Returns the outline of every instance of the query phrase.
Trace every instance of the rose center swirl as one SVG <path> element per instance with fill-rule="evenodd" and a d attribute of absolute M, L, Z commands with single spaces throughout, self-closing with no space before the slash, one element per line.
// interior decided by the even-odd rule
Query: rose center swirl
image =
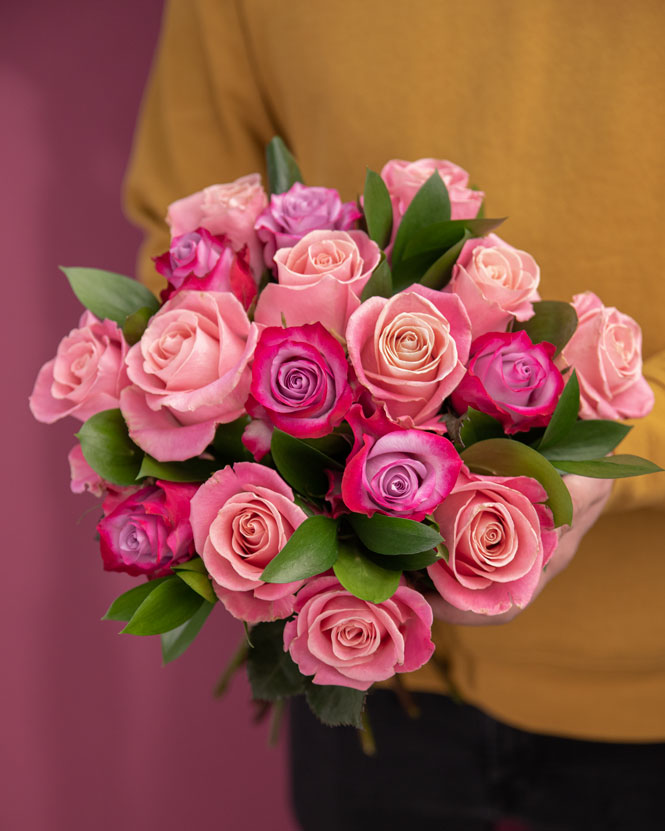
<path fill-rule="evenodd" d="M 319 394 L 323 381 L 321 369 L 312 362 L 300 359 L 292 359 L 281 364 L 276 375 L 274 388 L 273 392 L 279 401 L 287 405 L 301 404 L 314 398 Z"/>

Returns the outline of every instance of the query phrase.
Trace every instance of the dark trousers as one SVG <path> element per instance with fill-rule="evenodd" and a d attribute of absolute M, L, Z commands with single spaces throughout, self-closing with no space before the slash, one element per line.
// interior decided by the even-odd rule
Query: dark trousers
<path fill-rule="evenodd" d="M 297 818 L 304 831 L 477 831 L 665 831 L 665 744 L 587 742 L 529 733 L 506 726 L 468 705 L 458 704 L 444 696 L 419 694 L 414 697 L 422 712 L 419 719 L 409 719 L 393 692 L 380 690 L 369 695 L 368 712 L 378 752 L 372 758 L 362 752 L 356 729 L 323 727 L 311 714 L 303 699 L 294 700 L 291 710 L 292 797 Z"/>

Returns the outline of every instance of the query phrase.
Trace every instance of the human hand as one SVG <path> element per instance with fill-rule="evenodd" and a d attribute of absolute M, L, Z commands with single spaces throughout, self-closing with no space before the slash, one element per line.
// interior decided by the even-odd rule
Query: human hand
<path fill-rule="evenodd" d="M 573 502 L 573 524 L 558 529 L 559 537 L 557 547 L 545 569 L 541 573 L 539 581 L 530 602 L 534 600 L 550 580 L 566 568 L 572 560 L 583 537 L 595 523 L 602 512 L 609 497 L 614 480 L 596 479 L 574 475 L 566 475 L 565 480 Z M 458 609 L 443 599 L 440 595 L 432 593 L 426 596 L 433 609 L 435 618 L 452 624 L 469 625 L 496 625 L 506 623 L 514 619 L 524 609 L 514 606 L 506 612 L 496 615 L 485 615 Z"/>

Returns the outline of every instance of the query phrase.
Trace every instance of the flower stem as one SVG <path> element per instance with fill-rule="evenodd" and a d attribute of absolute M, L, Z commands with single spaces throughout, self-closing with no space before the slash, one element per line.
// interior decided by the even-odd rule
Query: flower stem
<path fill-rule="evenodd" d="M 362 713 L 361 717 L 362 723 L 362 728 L 358 729 L 358 734 L 362 750 L 368 756 L 374 756 L 376 753 L 376 746 L 374 736 L 366 709 Z"/>
<path fill-rule="evenodd" d="M 249 646 L 244 636 L 243 639 L 224 670 L 214 690 L 214 697 L 222 697 L 226 692 L 234 673 L 247 661 Z"/>

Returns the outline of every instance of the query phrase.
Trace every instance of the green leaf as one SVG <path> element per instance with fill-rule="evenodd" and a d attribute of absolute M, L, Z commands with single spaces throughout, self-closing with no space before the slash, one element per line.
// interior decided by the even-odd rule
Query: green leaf
<path fill-rule="evenodd" d="M 130 439 L 127 426 L 119 409 L 112 409 L 97 413 L 89 418 L 75 435 L 80 441 L 83 454 L 89 465 L 104 479 L 116 485 L 125 486 L 136 485 L 143 457 L 143 451 Z"/>
<path fill-rule="evenodd" d="M 372 561 L 386 569 L 390 569 L 397 572 L 406 571 L 414 571 L 426 568 L 441 559 L 447 559 L 447 550 L 444 544 L 440 543 L 437 549 L 442 549 L 440 554 L 438 550 L 432 549 L 409 555 L 390 555 L 392 556 L 380 555 L 368 550 L 367 555 Z M 442 551 L 446 552 L 445 556 Z"/>
<path fill-rule="evenodd" d="M 133 345 L 139 342 L 144 332 L 153 313 L 149 307 L 143 307 L 132 314 L 128 315 L 122 327 L 123 335 L 128 344 Z"/>
<path fill-rule="evenodd" d="M 554 461 L 556 468 L 566 473 L 575 474 L 586 477 L 611 479 L 632 477 L 652 473 L 662 472 L 662 468 L 650 461 L 634 455 L 626 454 L 619 454 L 612 456 L 581 461 L 563 460 L 558 459 Z"/>
<path fill-rule="evenodd" d="M 300 580 L 317 575 L 332 567 L 337 557 L 338 550 L 336 521 L 328 517 L 317 515 L 308 518 L 294 531 L 284 547 L 266 567 L 261 576 L 262 580 L 272 583 L 286 583 Z"/>
<path fill-rule="evenodd" d="M 547 503 L 553 514 L 555 526 L 570 524 L 572 520 L 572 499 L 560 475 L 548 460 L 535 450 L 518 441 L 502 438 L 494 438 L 478 442 L 467 448 L 461 454 L 462 459 L 473 472 L 487 475 L 510 476 L 526 476 L 534 478 L 542 484 L 548 495 Z"/>
<path fill-rule="evenodd" d="M 534 344 L 546 341 L 555 345 L 557 354 L 561 351 L 576 330 L 578 321 L 576 313 L 571 303 L 556 301 L 538 301 L 533 304 L 535 315 L 530 319 L 524 322 L 514 321 L 513 331 L 525 330 Z"/>
<path fill-rule="evenodd" d="M 327 493 L 329 485 L 328 478 L 325 472 L 327 469 L 336 470 L 343 468 L 340 464 L 324 453 L 302 440 L 274 428 L 271 443 L 271 454 L 279 473 L 291 487 L 305 496 L 322 497 Z"/>
<path fill-rule="evenodd" d="M 285 621 L 268 622 L 260 623 L 252 627 L 252 646 L 249 650 L 247 658 L 248 675 L 254 699 L 272 701 L 301 693 L 305 690 L 305 680 L 288 652 L 284 650 L 283 635 Z"/>
<path fill-rule="evenodd" d="M 361 541 L 370 551 L 388 556 L 417 554 L 435 547 L 444 539 L 435 529 L 423 523 L 408 519 L 388 516 L 376 512 L 372 517 L 357 513 L 352 513 L 348 517 L 353 529 Z"/>
<path fill-rule="evenodd" d="M 361 303 L 373 296 L 378 296 L 387 298 L 392 295 L 392 276 L 390 267 L 386 259 L 384 254 L 382 254 L 381 260 L 372 273 L 361 294 Z"/>
<path fill-rule="evenodd" d="M 460 429 L 460 438 L 464 447 L 468 447 L 477 442 L 490 438 L 499 438 L 504 436 L 504 431 L 501 423 L 491 416 L 469 407 L 463 417 Z"/>
<path fill-rule="evenodd" d="M 306 689 L 306 699 L 312 712 L 324 724 L 332 727 L 346 725 L 362 728 L 362 715 L 365 704 L 366 692 L 346 687 L 313 684 L 309 683 Z"/>
<path fill-rule="evenodd" d="M 217 600 L 208 575 L 189 570 L 177 570 L 176 575 L 195 592 L 201 596 L 204 600 L 213 605 Z"/>
<path fill-rule="evenodd" d="M 266 156 L 269 185 L 271 193 L 278 194 L 288 191 L 294 183 L 303 181 L 300 170 L 293 156 L 282 139 L 276 135 L 268 144 L 266 150 Z"/>
<path fill-rule="evenodd" d="M 412 234 L 406 247 L 404 254 L 405 259 L 426 252 L 441 252 L 449 248 L 460 240 L 464 235 L 465 231 L 469 232 L 469 237 L 483 237 L 501 225 L 505 221 L 506 217 L 493 219 L 465 219 L 437 222 L 426 225 Z"/>
<path fill-rule="evenodd" d="M 467 230 L 459 241 L 440 256 L 425 272 L 419 281 L 423 285 L 432 289 L 439 290 L 445 287 L 451 279 L 453 268 L 466 241 L 472 237 L 472 234 Z"/>
<path fill-rule="evenodd" d="M 180 462 L 160 462 L 145 453 L 138 474 L 138 478 L 150 476 L 164 481 L 186 483 L 192 483 L 205 482 L 213 473 L 219 469 L 219 463 L 212 461 L 198 458 Z"/>
<path fill-rule="evenodd" d="M 61 267 L 75 295 L 82 304 L 100 319 L 108 319 L 116 322 L 120 327 L 124 326 L 127 317 L 145 308 L 152 314 L 158 310 L 160 305 L 156 297 L 142 284 L 131 278 L 110 272 L 92 268 L 70 267 Z"/>
<path fill-rule="evenodd" d="M 164 577 L 150 580 L 135 587 L 125 592 L 117 598 L 113 602 L 101 620 L 116 620 L 125 622 L 131 619 L 134 613 L 149 594 L 168 578 Z"/>
<path fill-rule="evenodd" d="M 217 462 L 217 468 L 240 461 L 253 461 L 253 456 L 245 447 L 242 442 L 242 436 L 245 428 L 250 420 L 249 416 L 244 415 L 232 422 L 221 424 L 217 427 L 212 444 L 212 448 Z"/>
<path fill-rule="evenodd" d="M 556 445 L 544 448 L 541 445 L 538 449 L 548 460 L 586 460 L 604 457 L 615 449 L 632 428 L 622 423 L 606 420 L 582 420 L 577 422 L 564 438 Z"/>
<path fill-rule="evenodd" d="M 338 555 L 333 568 L 337 578 L 344 588 L 358 598 L 374 603 L 381 603 L 393 595 L 399 586 L 401 572 L 396 570 L 384 568 L 364 555 L 359 545 L 355 542 L 340 542 Z"/>
<path fill-rule="evenodd" d="M 197 556 L 189 560 L 173 566 L 173 571 L 177 572 L 180 571 L 190 571 L 202 574 L 207 574 L 207 571 L 201 557 Z"/>
<path fill-rule="evenodd" d="M 396 273 L 400 262 L 404 259 L 407 246 L 412 236 L 425 226 L 435 223 L 450 220 L 450 202 L 446 186 L 438 172 L 434 171 L 431 176 L 422 186 L 415 195 L 401 220 L 396 236 L 392 256 L 394 273 Z"/>
<path fill-rule="evenodd" d="M 169 577 L 147 596 L 137 609 L 125 627 L 121 632 L 144 636 L 159 634 L 172 630 L 191 618 L 204 601 L 200 595 L 193 591 L 180 579 L 174 575 Z"/>
<path fill-rule="evenodd" d="M 576 424 L 580 405 L 580 390 L 576 373 L 573 369 L 560 396 L 559 400 L 548 425 L 538 446 L 538 451 L 542 453 L 548 448 L 555 446 L 565 440 L 567 436 Z"/>
<path fill-rule="evenodd" d="M 164 665 L 180 657 L 191 644 L 198 634 L 213 608 L 213 604 L 204 602 L 189 620 L 172 630 L 161 634 L 162 656 Z"/>
<path fill-rule="evenodd" d="M 386 247 L 390 241 L 393 219 L 392 205 L 389 192 L 380 175 L 368 168 L 367 170 L 364 191 L 363 208 L 369 235 L 382 249 Z"/>

